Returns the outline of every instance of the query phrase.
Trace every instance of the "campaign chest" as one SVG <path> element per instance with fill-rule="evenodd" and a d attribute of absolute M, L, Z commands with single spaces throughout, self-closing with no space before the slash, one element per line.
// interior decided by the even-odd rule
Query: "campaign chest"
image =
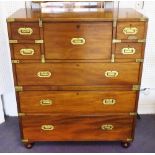
<path fill-rule="evenodd" d="M 21 9 L 7 19 L 8 27 L 9 39 L 14 78 L 15 87 L 17 99 L 22 142 L 26 144 L 27 147 L 31 147 L 33 142 L 44 141 L 122 141 L 124 146 L 128 146 L 134 139 L 134 134 L 139 94 L 144 56 L 144 51 L 146 39 L 147 25 L 148 19 L 141 14 L 132 9 L 110 10 L 97 9 L 94 13 L 90 11 L 84 12 L 71 12 L 52 13 L 46 14 L 35 10 Z"/>

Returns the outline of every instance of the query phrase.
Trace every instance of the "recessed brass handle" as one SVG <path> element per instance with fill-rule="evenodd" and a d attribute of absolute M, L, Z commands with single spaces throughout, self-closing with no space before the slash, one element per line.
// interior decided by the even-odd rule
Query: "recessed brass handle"
<path fill-rule="evenodd" d="M 131 48 L 127 47 L 129 48 L 124 48 L 121 50 L 122 54 L 127 55 L 129 55 L 132 54 L 130 55 L 135 54 L 136 50 L 135 48 Z"/>
<path fill-rule="evenodd" d="M 31 35 L 33 33 L 33 29 L 29 27 L 25 28 L 27 27 L 23 27 L 18 29 L 18 33 L 21 35 Z"/>
<path fill-rule="evenodd" d="M 123 33 L 126 35 L 134 35 L 138 33 L 138 28 L 134 27 L 126 27 L 123 29 Z"/>
<path fill-rule="evenodd" d="M 108 130 L 113 130 L 114 126 L 111 124 L 103 124 L 101 127 L 102 130 L 105 130 L 110 131 Z"/>
<path fill-rule="evenodd" d="M 25 56 L 26 55 L 34 55 L 34 49 L 20 49 L 20 54 Z"/>
<path fill-rule="evenodd" d="M 49 131 L 54 130 L 54 126 L 52 125 L 43 125 L 42 124 L 41 129 L 45 131 Z"/>
<path fill-rule="evenodd" d="M 119 76 L 118 75 L 118 71 L 106 71 L 105 74 L 106 77 L 111 78 Z"/>
<path fill-rule="evenodd" d="M 51 72 L 49 71 L 39 71 L 37 74 L 38 77 L 43 78 L 49 78 L 51 76 Z"/>
<path fill-rule="evenodd" d="M 85 43 L 85 39 L 83 38 L 72 38 L 71 40 L 71 44 L 74 45 L 84 45 Z"/>
<path fill-rule="evenodd" d="M 110 99 L 103 99 L 103 104 L 106 105 L 113 105 L 117 102 L 116 101 L 115 99 L 108 98 Z"/>
<path fill-rule="evenodd" d="M 48 99 L 42 99 L 41 101 L 40 99 L 40 104 L 43 106 L 48 106 L 53 104 L 52 100 Z"/>

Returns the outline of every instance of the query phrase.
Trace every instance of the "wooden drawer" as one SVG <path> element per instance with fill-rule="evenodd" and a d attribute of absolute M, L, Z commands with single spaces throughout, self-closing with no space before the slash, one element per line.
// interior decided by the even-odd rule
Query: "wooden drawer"
<path fill-rule="evenodd" d="M 120 58 L 133 58 L 135 59 L 142 58 L 143 50 L 143 43 L 118 43 L 117 45 L 116 43 L 115 57 L 119 59 Z"/>
<path fill-rule="evenodd" d="M 87 140 L 96 141 L 126 140 L 129 138 L 131 138 L 132 134 L 133 117 L 128 115 L 129 114 L 119 115 L 105 114 L 101 116 L 93 116 L 89 115 L 85 116 L 78 116 L 70 115 L 66 116 L 46 115 L 23 116 L 22 119 L 23 133 L 24 139 L 27 139 L 31 141 L 89 141 Z"/>
<path fill-rule="evenodd" d="M 19 92 L 20 107 L 22 112 L 29 113 L 37 112 L 39 113 L 43 112 L 62 113 L 67 113 L 65 114 L 72 113 L 95 114 L 99 113 L 103 114 L 103 112 L 132 112 L 135 110 L 136 92 L 134 91 L 26 91 L 22 92 Z"/>
<path fill-rule="evenodd" d="M 84 22 L 76 22 L 74 23 L 45 23 L 44 26 L 44 30 L 45 50 L 45 54 L 47 59 L 107 59 L 111 58 L 111 52 L 112 32 L 112 22 Z"/>
<path fill-rule="evenodd" d="M 118 22 L 117 27 L 117 39 L 145 39 L 145 22 Z"/>
<path fill-rule="evenodd" d="M 13 48 L 14 58 L 17 59 L 21 59 L 25 60 L 30 59 L 41 59 L 40 49 L 40 45 L 38 44 L 13 44 Z"/>
<path fill-rule="evenodd" d="M 28 85 L 104 85 L 106 84 L 111 85 L 118 84 L 125 85 L 136 84 L 138 83 L 139 71 L 140 64 L 138 63 L 47 63 L 43 64 L 39 63 L 32 63 L 26 64 L 16 64 L 16 68 L 18 85 L 23 85 L 21 86 Z"/>
<path fill-rule="evenodd" d="M 20 39 L 27 40 L 40 39 L 39 25 L 38 23 L 34 23 L 20 22 L 14 22 L 10 24 L 11 28 L 11 38 L 9 39 L 13 39 L 20 40 Z"/>

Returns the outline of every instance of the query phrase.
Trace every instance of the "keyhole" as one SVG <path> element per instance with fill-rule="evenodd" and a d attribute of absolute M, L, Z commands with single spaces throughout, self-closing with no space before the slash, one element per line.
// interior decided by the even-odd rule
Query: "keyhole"
<path fill-rule="evenodd" d="M 76 28 L 79 29 L 80 27 L 80 25 L 76 25 Z"/>

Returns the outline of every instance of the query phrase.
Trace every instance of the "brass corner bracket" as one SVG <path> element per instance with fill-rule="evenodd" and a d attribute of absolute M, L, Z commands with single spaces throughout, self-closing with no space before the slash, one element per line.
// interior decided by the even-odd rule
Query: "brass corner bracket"
<path fill-rule="evenodd" d="M 126 141 L 129 142 L 133 141 L 133 139 L 131 138 L 127 138 Z"/>
<path fill-rule="evenodd" d="M 136 116 L 138 114 L 135 112 L 130 112 L 129 115 L 132 116 Z"/>
<path fill-rule="evenodd" d="M 42 40 L 35 40 L 36 45 L 37 44 L 41 44 L 45 42 Z"/>
<path fill-rule="evenodd" d="M 6 21 L 9 22 L 15 22 L 15 19 L 13 18 L 7 18 Z"/>
<path fill-rule="evenodd" d="M 21 116 L 25 116 L 25 113 L 18 113 L 19 118 Z"/>
<path fill-rule="evenodd" d="M 9 43 L 12 44 L 18 43 L 18 40 L 9 40 Z"/>
<path fill-rule="evenodd" d="M 15 90 L 16 92 L 23 91 L 23 87 L 21 86 L 15 86 Z"/>
<path fill-rule="evenodd" d="M 39 27 L 42 27 L 42 21 L 43 20 L 39 19 Z"/>
<path fill-rule="evenodd" d="M 111 57 L 111 62 L 114 63 L 115 61 L 115 54 L 112 54 Z"/>
<path fill-rule="evenodd" d="M 112 43 L 121 43 L 123 41 L 115 39 L 114 39 L 113 38 Z"/>
<path fill-rule="evenodd" d="M 45 63 L 45 55 L 43 55 L 45 54 L 41 55 L 41 63 Z"/>
<path fill-rule="evenodd" d="M 24 143 L 28 142 L 28 139 L 22 139 L 21 141 Z"/>
<path fill-rule="evenodd" d="M 132 88 L 133 91 L 137 91 L 140 90 L 140 85 L 133 85 Z"/>
<path fill-rule="evenodd" d="M 12 60 L 10 61 L 14 64 L 20 63 L 20 61 L 18 60 Z"/>
<path fill-rule="evenodd" d="M 143 63 L 144 61 L 144 59 L 136 59 L 136 62 L 139 63 Z"/>

